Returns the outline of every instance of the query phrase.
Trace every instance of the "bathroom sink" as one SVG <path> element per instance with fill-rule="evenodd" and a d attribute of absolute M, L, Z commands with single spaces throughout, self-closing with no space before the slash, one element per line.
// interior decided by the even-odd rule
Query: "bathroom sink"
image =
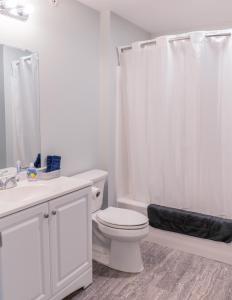
<path fill-rule="evenodd" d="M 29 181 L 28 183 L 23 185 L 19 184 L 17 187 L 10 189 L 4 190 L 0 190 L 0 200 L 3 201 L 10 202 L 14 201 L 14 202 L 26 200 L 39 197 L 43 195 L 45 195 L 49 193 L 49 189 L 48 185 L 44 184 L 30 183 Z"/>
<path fill-rule="evenodd" d="M 85 188 L 90 188 L 91 184 L 90 182 L 83 180 L 76 179 L 69 177 L 65 177 L 61 176 L 61 177 L 55 179 L 47 180 L 30 181 L 23 179 L 17 182 L 17 186 L 10 189 L 4 190 L 0 190 L 0 219 L 11 214 L 15 213 L 20 211 L 49 201 L 63 196 L 68 194 L 73 193 Z"/>

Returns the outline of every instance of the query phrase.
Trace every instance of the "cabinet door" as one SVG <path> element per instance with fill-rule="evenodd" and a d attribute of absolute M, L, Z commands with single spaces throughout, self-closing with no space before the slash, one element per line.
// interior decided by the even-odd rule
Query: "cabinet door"
<path fill-rule="evenodd" d="M 50 278 L 49 255 L 49 235 L 48 220 L 46 214 L 48 214 L 48 204 L 43 204 L 26 210 L 1 219 L 0 220 L 0 291 L 0 300 L 45 300 L 50 298 Z"/>
<path fill-rule="evenodd" d="M 92 263 L 92 220 L 91 220 L 89 188 L 67 195 L 52 201 L 49 203 L 51 218 L 50 228 L 51 246 L 52 276 L 53 293 L 57 292 L 79 277 L 82 273 L 90 267 Z"/>

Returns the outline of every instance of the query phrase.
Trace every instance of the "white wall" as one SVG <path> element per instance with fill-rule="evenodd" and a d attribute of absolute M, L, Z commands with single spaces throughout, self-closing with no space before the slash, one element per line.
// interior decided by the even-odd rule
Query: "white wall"
<path fill-rule="evenodd" d="M 137 26 L 118 16 L 112 13 L 106 12 L 102 12 L 101 17 L 103 26 L 102 35 L 102 42 L 104 45 L 105 54 L 102 62 L 103 66 L 101 82 L 101 88 L 102 92 L 101 97 L 101 103 L 100 105 L 101 109 L 100 118 L 103 120 L 100 123 L 100 142 L 99 146 L 101 155 L 99 160 L 100 166 L 108 170 L 109 174 L 108 185 L 108 205 L 116 205 L 115 184 L 115 131 L 116 109 L 116 69 L 118 62 L 117 60 L 116 47 L 131 44 L 132 42 L 150 39 L 150 34 Z"/>
<path fill-rule="evenodd" d="M 45 155 L 54 153 L 62 155 L 63 174 L 73 174 L 96 166 L 98 157 L 97 152 L 98 119 L 99 99 L 99 13 L 81 4 L 75 0 L 61 0 L 59 5 L 54 8 L 50 6 L 48 0 L 31 0 L 30 2 L 34 7 L 34 13 L 26 23 L 4 16 L 0 16 L 0 44 L 10 45 L 18 48 L 29 49 L 34 52 L 38 52 L 40 59 L 40 82 L 41 88 L 40 92 L 41 114 L 41 136 L 42 152 Z"/>
<path fill-rule="evenodd" d="M 3 69 L 3 47 L 4 46 L 0 45 L 0 168 L 5 168 L 6 166 L 6 146 L 5 127 L 5 110 L 4 91 L 4 74 Z"/>

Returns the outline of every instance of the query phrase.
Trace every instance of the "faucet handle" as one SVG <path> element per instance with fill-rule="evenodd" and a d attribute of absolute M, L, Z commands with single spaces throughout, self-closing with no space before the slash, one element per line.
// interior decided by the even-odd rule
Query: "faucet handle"
<path fill-rule="evenodd" d="M 12 188 L 16 186 L 17 184 L 17 175 L 16 168 L 6 168 L 8 169 L 4 169 L 0 170 L 0 189 L 8 189 L 8 183 L 12 183 L 11 184 L 9 187 L 10 188 Z"/>

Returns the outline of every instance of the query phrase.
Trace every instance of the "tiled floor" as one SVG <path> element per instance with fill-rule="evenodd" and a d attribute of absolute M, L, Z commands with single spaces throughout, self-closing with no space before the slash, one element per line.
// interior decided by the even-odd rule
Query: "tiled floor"
<path fill-rule="evenodd" d="M 98 263 L 94 263 L 94 277 L 93 284 L 84 291 L 82 290 L 67 298 L 69 300 L 201 300 L 232 300 L 232 266 L 180 251 L 158 245 L 149 241 L 145 241 L 142 245 L 142 250 L 145 269 L 142 273 L 135 275 L 119 272 L 108 268 Z"/>

